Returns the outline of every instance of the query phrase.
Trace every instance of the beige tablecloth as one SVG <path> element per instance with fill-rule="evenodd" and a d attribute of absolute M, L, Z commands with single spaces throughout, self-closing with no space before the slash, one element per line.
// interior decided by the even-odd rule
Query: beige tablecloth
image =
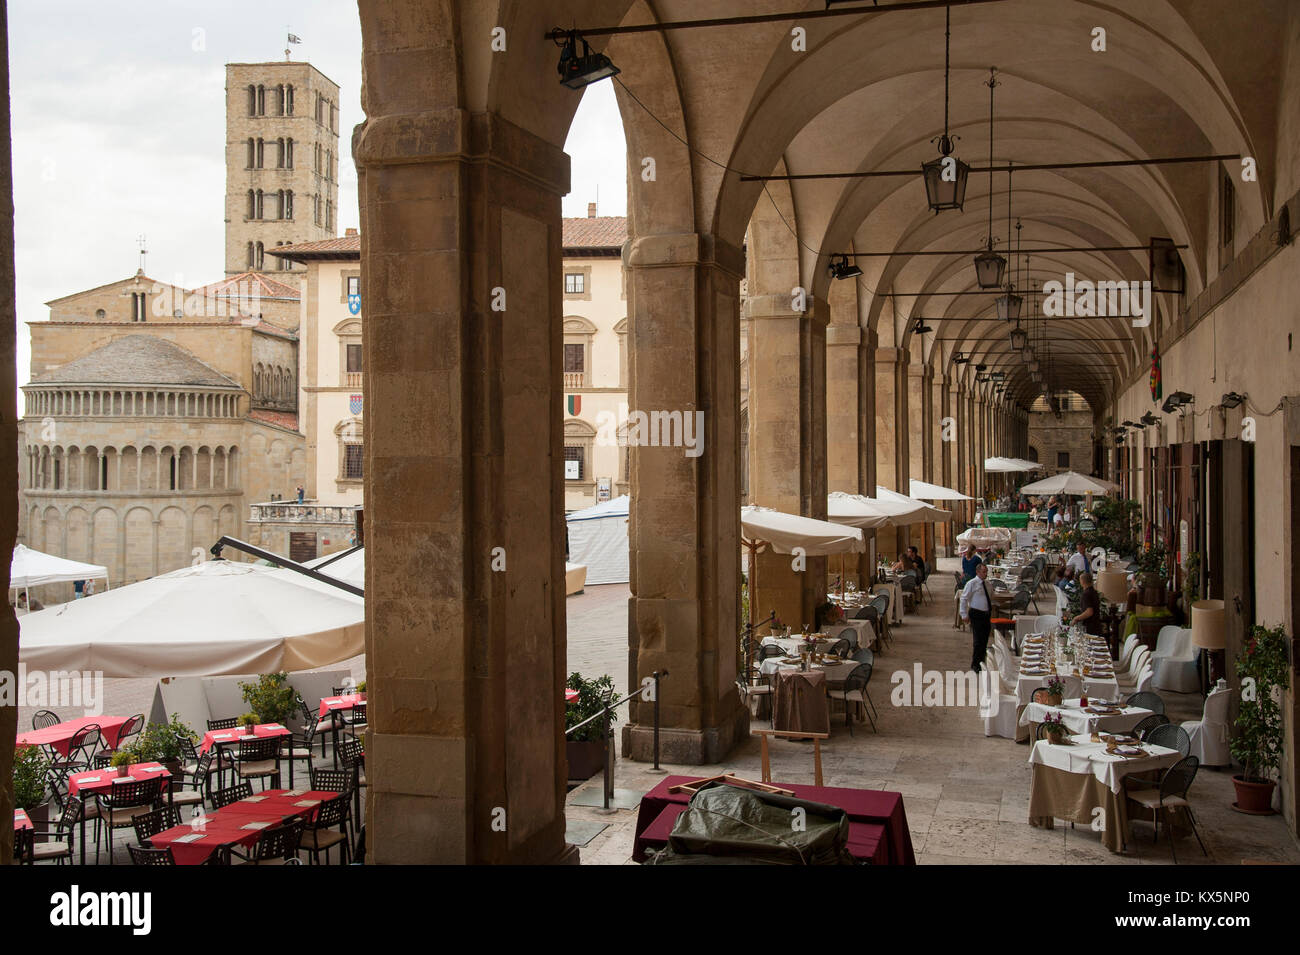
<path fill-rule="evenodd" d="M 783 731 L 829 733 L 829 707 L 826 692 L 827 673 L 823 670 L 802 671 L 782 668 L 777 671 L 773 717 L 773 729 Z"/>
<path fill-rule="evenodd" d="M 889 616 L 892 623 L 902 623 L 902 592 L 900 587 L 895 581 L 883 584 L 877 583 L 872 586 L 872 593 L 888 592 L 890 596 Z"/>

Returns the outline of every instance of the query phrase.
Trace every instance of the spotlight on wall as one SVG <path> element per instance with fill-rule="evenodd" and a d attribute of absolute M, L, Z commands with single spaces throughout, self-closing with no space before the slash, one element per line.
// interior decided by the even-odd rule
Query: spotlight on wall
<path fill-rule="evenodd" d="M 570 31 L 566 36 L 557 68 L 562 84 L 571 89 L 580 89 L 597 81 L 614 76 L 620 72 L 605 54 L 592 52 L 587 41 L 575 31 Z M 580 40 L 582 45 L 582 55 L 578 54 L 577 47 Z M 558 46 L 559 42 L 557 34 L 556 41 Z"/>
<path fill-rule="evenodd" d="M 912 330 L 916 334 L 926 334 L 934 331 L 933 328 L 925 324 L 923 319 L 917 318 Z"/>
<path fill-rule="evenodd" d="M 1166 398 L 1162 406 L 1162 410 L 1166 413 L 1171 413 L 1181 408 L 1194 403 L 1194 396 L 1189 393 L 1182 391 L 1175 391 Z"/>
<path fill-rule="evenodd" d="M 1220 403 L 1225 408 L 1234 408 L 1239 406 L 1246 400 L 1246 395 L 1242 393 L 1232 392 L 1228 392 L 1223 395 Z"/>
<path fill-rule="evenodd" d="M 983 363 L 979 363 L 975 365 L 975 370 L 978 372 L 983 372 L 987 370 L 987 364 Z"/>
<path fill-rule="evenodd" d="M 1159 424 L 1160 419 L 1151 412 L 1148 412 L 1143 415 L 1140 421 L 1143 426 L 1147 426 Z"/>
<path fill-rule="evenodd" d="M 959 351 L 954 353 L 952 360 L 953 364 L 965 364 L 970 361 L 970 357 L 963 354 L 963 353 Z"/>
<path fill-rule="evenodd" d="M 839 280 L 854 278 L 863 275 L 862 270 L 854 264 L 849 262 L 847 255 L 832 256 L 828 269 L 832 278 Z"/>

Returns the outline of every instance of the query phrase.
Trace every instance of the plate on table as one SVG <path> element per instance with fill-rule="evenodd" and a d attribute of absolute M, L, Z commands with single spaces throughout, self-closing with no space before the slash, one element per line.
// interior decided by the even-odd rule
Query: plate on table
<path fill-rule="evenodd" d="M 1131 758 L 1147 755 L 1146 751 L 1139 747 L 1119 747 L 1115 752 L 1124 757 Z"/>

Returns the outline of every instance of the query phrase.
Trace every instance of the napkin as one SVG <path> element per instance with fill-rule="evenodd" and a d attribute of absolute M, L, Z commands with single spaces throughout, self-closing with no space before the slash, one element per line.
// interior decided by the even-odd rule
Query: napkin
<path fill-rule="evenodd" d="M 303 799 L 292 804 L 301 807 L 309 807 L 319 805 L 322 800 L 314 799 Z"/>
<path fill-rule="evenodd" d="M 190 843 L 195 842 L 201 839 L 206 835 L 202 832 L 194 832 L 177 838 L 172 841 L 179 843 Z"/>
<path fill-rule="evenodd" d="M 229 733 L 224 733 L 220 734 L 214 734 L 212 738 L 215 740 L 226 740 L 231 738 L 235 734 Z"/>
<path fill-rule="evenodd" d="M 101 781 L 101 776 L 96 775 L 94 776 L 87 776 L 77 777 L 77 781 L 79 785 Z"/>
<path fill-rule="evenodd" d="M 287 790 L 282 793 L 282 795 L 289 796 L 298 796 L 303 795 L 308 791 L 304 790 L 300 790 L 295 789 L 291 790 Z"/>
<path fill-rule="evenodd" d="M 243 830 L 262 830 L 269 827 L 272 824 L 268 822 L 261 822 L 253 821 L 255 822 L 250 822 L 240 827 Z"/>
<path fill-rule="evenodd" d="M 140 767 L 140 771 L 149 773 L 160 772 L 165 771 L 164 767 L 160 766 L 150 766 L 146 767 Z"/>
<path fill-rule="evenodd" d="M 263 795 L 257 795 L 255 796 L 245 797 L 244 802 L 259 802 L 265 800 L 266 797 Z"/>

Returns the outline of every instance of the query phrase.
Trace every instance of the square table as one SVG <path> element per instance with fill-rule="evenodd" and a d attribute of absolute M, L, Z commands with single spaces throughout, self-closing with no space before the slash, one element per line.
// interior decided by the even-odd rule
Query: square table
<path fill-rule="evenodd" d="M 335 792 L 300 790 L 267 790 L 248 799 L 240 800 L 221 809 L 198 817 L 193 822 L 170 828 L 150 838 L 149 843 L 154 848 L 170 847 L 177 865 L 197 865 L 205 863 L 217 852 L 227 852 L 235 846 L 252 847 L 265 829 L 295 816 L 305 816 L 309 821 L 314 818 L 322 803 L 341 795 Z"/>
<path fill-rule="evenodd" d="M 777 669 L 774 691 L 772 728 L 777 730 L 822 733 L 829 734 L 829 703 L 826 693 L 827 671 L 814 669 L 804 672 L 793 667 L 782 667 Z"/>
<path fill-rule="evenodd" d="M 1032 826 L 1051 829 L 1056 817 L 1092 826 L 1100 815 L 1103 845 L 1114 853 L 1125 847 L 1128 825 L 1125 777 L 1166 769 L 1183 758 L 1177 750 L 1146 743 L 1140 745 L 1147 755 L 1131 759 L 1107 753 L 1105 743 L 1093 743 L 1088 735 L 1068 736 L 1068 743 L 1057 745 L 1045 739 L 1034 743 L 1029 759 L 1032 769 L 1029 821 Z"/>
<path fill-rule="evenodd" d="M 199 748 L 200 753 L 206 753 L 215 746 L 219 757 L 221 748 L 236 746 L 245 739 L 262 738 L 285 738 L 293 735 L 283 724 L 255 724 L 254 734 L 247 734 L 242 727 L 225 730 L 210 730 L 205 733 Z M 217 758 L 218 789 L 224 788 L 224 761 Z M 294 787 L 294 759 L 289 758 L 289 786 Z"/>
<path fill-rule="evenodd" d="M 339 712 L 350 711 L 358 704 L 366 704 L 366 697 L 364 692 L 344 695 L 321 698 L 318 716 L 323 719 L 332 712 Z"/>
<path fill-rule="evenodd" d="M 88 797 L 108 792 L 114 784 L 127 780 L 157 778 L 163 779 L 169 803 L 171 802 L 171 773 L 159 763 L 155 762 L 131 763 L 125 777 L 119 775 L 116 767 L 83 771 L 68 776 L 68 798 L 79 798 L 83 805 L 80 821 L 81 864 L 85 864 L 86 845 L 85 840 L 86 814 L 84 807 Z"/>
<path fill-rule="evenodd" d="M 895 792 L 773 783 L 782 788 L 794 792 L 796 797 L 844 809 L 849 816 L 850 826 L 849 850 L 856 858 L 884 859 L 881 864 L 916 865 L 901 794 Z M 661 780 L 641 801 L 638 811 L 633 859 L 642 863 L 647 850 L 658 846 L 651 838 L 667 824 L 662 843 L 676 818 L 660 821 L 655 832 L 647 832 L 671 804 L 686 807 L 692 794 L 685 792 L 668 792 L 672 787 L 697 781 L 700 777 L 670 775 Z M 855 834 L 855 824 L 863 824 Z M 868 830 L 868 826 L 881 828 Z"/>
<path fill-rule="evenodd" d="M 119 736 L 122 726 L 131 718 L 105 715 L 68 720 L 42 729 L 18 734 L 16 738 L 16 746 L 34 745 L 55 751 L 64 758 L 68 756 L 72 737 L 81 729 L 90 725 L 99 725 L 104 742 L 109 749 L 116 749 L 119 741 Z"/>
<path fill-rule="evenodd" d="M 1070 734 L 1088 736 L 1097 731 L 1120 734 L 1128 733 L 1139 722 L 1146 717 L 1152 715 L 1152 711 L 1138 706 L 1117 706 L 1119 712 L 1113 714 L 1096 712 L 1098 708 L 1091 703 L 1087 708 L 1080 707 L 1080 698 L 1064 699 L 1059 707 L 1041 703 L 1028 703 L 1020 715 L 1019 725 L 1029 727 L 1029 738 L 1035 738 L 1038 727 L 1049 714 L 1059 716 Z"/>

